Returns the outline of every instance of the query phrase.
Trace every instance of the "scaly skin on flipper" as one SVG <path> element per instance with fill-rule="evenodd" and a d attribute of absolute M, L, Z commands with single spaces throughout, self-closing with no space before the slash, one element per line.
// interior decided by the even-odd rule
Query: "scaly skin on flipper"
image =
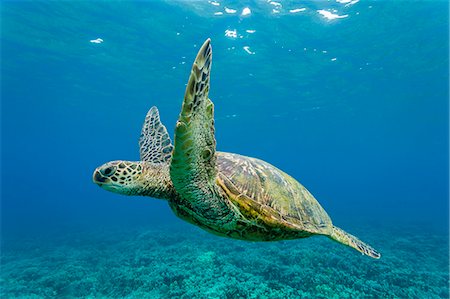
<path fill-rule="evenodd" d="M 208 98 L 212 57 L 212 51 L 209 38 L 200 49 L 193 65 L 186 90 L 181 112 L 176 125 L 173 152 L 170 167 L 170 176 L 175 188 L 182 199 L 177 205 L 184 207 L 186 212 L 206 223 L 212 223 L 217 226 L 229 224 L 235 217 L 227 201 L 222 198 L 215 181 L 217 174 L 215 148 L 213 104 Z"/>
<path fill-rule="evenodd" d="M 329 237 L 334 240 L 340 243 L 344 244 L 353 248 L 357 250 L 363 254 L 369 256 L 378 260 L 381 256 L 382 255 L 373 248 L 367 244 L 363 242 L 356 237 L 348 233 L 337 227 L 333 226 L 333 229 L 331 234 Z"/>
<path fill-rule="evenodd" d="M 165 126 L 161 123 L 158 110 L 154 105 L 148 112 L 146 116 L 139 141 L 140 155 L 141 161 L 146 161 L 154 163 L 166 163 L 170 160 L 173 148 L 169 135 Z"/>

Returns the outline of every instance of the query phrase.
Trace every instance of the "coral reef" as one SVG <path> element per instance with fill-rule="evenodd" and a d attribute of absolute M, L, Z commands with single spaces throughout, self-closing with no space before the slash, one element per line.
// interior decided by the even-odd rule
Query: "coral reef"
<path fill-rule="evenodd" d="M 323 237 L 314 237 L 309 239 L 269 243 L 254 243 L 215 237 L 187 224 L 168 226 L 161 228 L 130 228 L 71 232 L 39 239 L 3 240 L 0 298 L 179 298 L 449 298 L 448 235 L 429 232 L 412 228 L 361 229 L 352 231 L 377 247 L 384 254 L 380 260 L 373 260 Z"/>

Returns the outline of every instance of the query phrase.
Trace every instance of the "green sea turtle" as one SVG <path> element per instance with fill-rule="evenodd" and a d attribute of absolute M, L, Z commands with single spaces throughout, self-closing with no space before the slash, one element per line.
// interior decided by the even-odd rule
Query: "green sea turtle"
<path fill-rule="evenodd" d="M 212 55 L 212 49 L 209 38 L 201 47 L 194 62 L 185 93 L 184 100 L 175 131 L 174 145 L 172 145 L 168 132 L 161 122 L 157 108 L 153 106 L 146 116 L 139 142 L 141 162 L 121 161 L 108 162 L 94 170 L 93 181 L 106 190 L 127 195 L 141 195 L 168 200 L 170 207 L 177 216 L 214 234 L 239 239 L 255 241 L 271 241 L 303 238 L 315 235 L 324 235 L 340 243 L 350 246 L 364 254 L 374 258 L 380 258 L 380 254 L 370 246 L 332 224 L 330 217 L 307 189 L 289 175 L 264 161 L 231 153 L 217 152 L 214 131 L 213 102 L 208 98 Z"/>

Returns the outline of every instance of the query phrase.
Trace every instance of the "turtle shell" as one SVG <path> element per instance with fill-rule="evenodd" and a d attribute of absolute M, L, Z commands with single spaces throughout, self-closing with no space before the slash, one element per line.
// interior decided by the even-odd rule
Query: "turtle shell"
<path fill-rule="evenodd" d="M 233 204 L 238 207 L 241 213 L 246 219 L 255 220 L 268 226 L 282 228 L 305 231 L 315 234 L 330 234 L 332 223 L 329 216 L 309 191 L 292 177 L 268 163 L 261 160 L 235 154 L 217 152 L 218 183 L 226 193 Z"/>

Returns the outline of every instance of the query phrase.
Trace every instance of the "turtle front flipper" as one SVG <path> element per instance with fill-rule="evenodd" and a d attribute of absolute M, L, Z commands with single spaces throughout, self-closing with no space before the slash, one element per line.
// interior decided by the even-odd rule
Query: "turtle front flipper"
<path fill-rule="evenodd" d="M 207 39 L 200 49 L 193 65 L 187 86 L 181 112 L 176 125 L 172 158 L 170 166 L 170 176 L 176 191 L 180 194 L 183 201 L 182 205 L 185 205 L 197 215 L 202 216 L 204 221 L 222 218 L 231 211 L 226 202 L 220 198 L 218 188 L 216 184 L 216 143 L 214 135 L 214 127 L 213 104 L 208 98 L 210 83 L 210 73 L 212 58 L 212 50 L 209 38 Z"/>
<path fill-rule="evenodd" d="M 169 135 L 165 126 L 161 123 L 158 110 L 154 105 L 148 112 L 145 119 L 141 132 L 141 135 L 139 140 L 140 156 L 140 160 L 155 163 L 166 163 L 170 160 L 173 148 Z"/>

